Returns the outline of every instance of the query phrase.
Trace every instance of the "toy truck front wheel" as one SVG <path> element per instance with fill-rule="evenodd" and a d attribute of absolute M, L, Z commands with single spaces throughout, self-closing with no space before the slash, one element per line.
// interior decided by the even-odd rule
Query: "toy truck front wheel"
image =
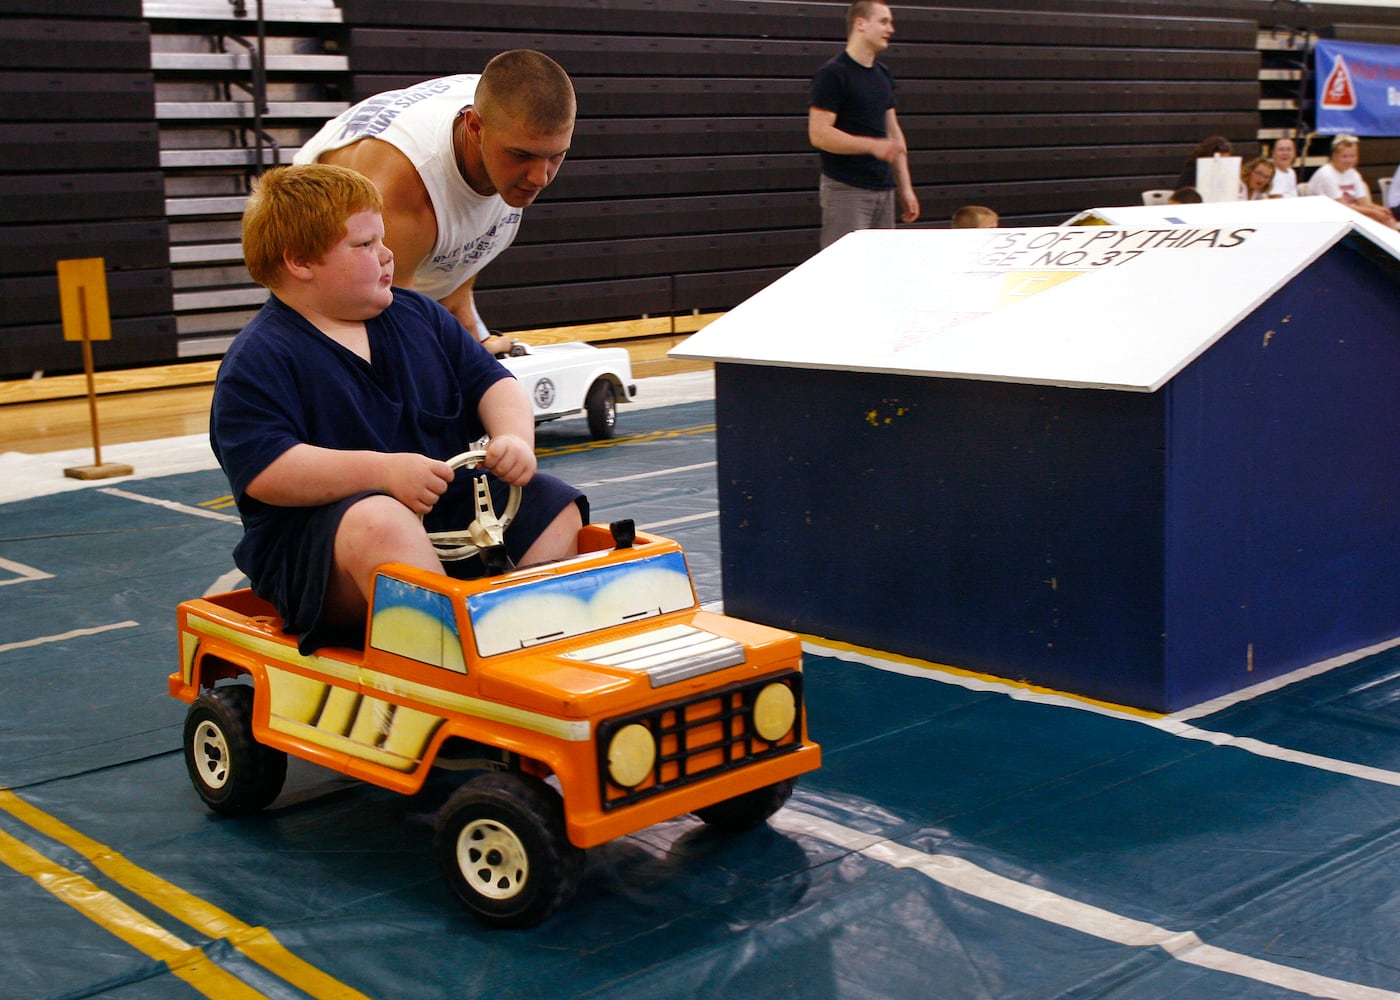
<path fill-rule="evenodd" d="M 254 813 L 271 803 L 280 792 L 285 780 L 287 765 L 286 754 L 261 745 L 254 739 L 251 722 L 253 691 L 248 686 L 233 685 L 204 691 L 190 706 L 184 726 L 184 755 L 189 775 L 198 794 L 211 809 L 223 815 L 233 816 Z"/>
<path fill-rule="evenodd" d="M 506 928 L 524 928 L 538 925 L 573 897 L 583 868 L 583 851 L 568 842 L 561 797 L 549 786 L 532 776 L 507 773 L 488 773 L 472 779 L 456 791 L 440 811 L 435 837 L 435 851 L 444 877 L 461 902 L 486 924 Z"/>

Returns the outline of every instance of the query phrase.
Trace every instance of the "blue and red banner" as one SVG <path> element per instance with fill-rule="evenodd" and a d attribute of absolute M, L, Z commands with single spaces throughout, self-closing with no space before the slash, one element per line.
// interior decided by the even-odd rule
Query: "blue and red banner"
<path fill-rule="evenodd" d="M 1347 133 L 1359 136 L 1400 136 L 1400 46 L 1347 42 L 1321 39 L 1315 45 L 1316 107 L 1316 132 L 1323 134 Z"/>

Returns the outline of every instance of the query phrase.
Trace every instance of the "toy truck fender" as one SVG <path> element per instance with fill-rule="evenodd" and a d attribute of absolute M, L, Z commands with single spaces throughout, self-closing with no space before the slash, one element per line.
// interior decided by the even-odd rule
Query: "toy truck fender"
<path fill-rule="evenodd" d="M 168 678 L 169 693 L 179 700 L 192 703 L 202 689 L 245 678 L 254 690 L 252 726 L 257 742 L 407 795 L 419 790 L 431 769 L 439 760 L 443 746 L 479 745 L 484 753 L 472 759 L 503 761 L 513 756 L 522 770 L 544 777 L 552 773 L 575 788 L 589 784 L 590 770 L 567 751 L 569 733 L 588 733 L 588 725 L 517 712 L 459 690 L 447 694 L 470 708 L 457 713 L 414 702 L 411 681 L 381 669 L 375 650 L 324 649 L 306 657 L 279 631 L 279 622 L 260 601 L 244 591 L 183 602 L 176 613 L 181 646 L 180 670 Z M 363 744 L 352 748 L 350 738 L 362 724 L 343 715 L 352 700 L 364 706 L 370 699 L 366 717 L 385 704 L 400 718 L 415 712 L 431 726 L 430 733 L 412 724 L 390 727 L 375 736 L 395 741 L 376 752 Z M 341 715 L 319 727 L 309 722 L 312 701 L 320 715 Z M 419 572 L 409 568 L 389 566 L 383 572 L 410 577 Z M 279 723 L 273 723 L 273 701 L 278 702 Z"/>

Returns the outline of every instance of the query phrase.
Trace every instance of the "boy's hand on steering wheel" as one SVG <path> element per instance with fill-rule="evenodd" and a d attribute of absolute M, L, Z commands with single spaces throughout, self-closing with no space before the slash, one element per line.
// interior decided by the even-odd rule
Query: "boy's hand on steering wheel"
<path fill-rule="evenodd" d="M 508 434 L 492 437 L 485 449 L 485 466 L 500 479 L 511 485 L 522 486 L 529 482 L 537 468 L 537 461 L 532 444 L 518 436 Z"/>
<path fill-rule="evenodd" d="M 448 463 L 415 453 L 402 452 L 385 455 L 383 472 L 385 481 L 383 487 L 397 500 L 416 514 L 423 515 L 430 511 L 455 477 Z"/>

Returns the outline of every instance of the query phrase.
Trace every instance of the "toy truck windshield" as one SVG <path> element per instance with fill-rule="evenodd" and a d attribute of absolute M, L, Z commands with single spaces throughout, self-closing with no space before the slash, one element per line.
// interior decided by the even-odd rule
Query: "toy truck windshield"
<path fill-rule="evenodd" d="M 479 656 L 490 656 L 601 630 L 696 606 L 696 599 L 682 553 L 670 552 L 642 559 L 537 578 L 468 597 L 467 608 Z"/>

